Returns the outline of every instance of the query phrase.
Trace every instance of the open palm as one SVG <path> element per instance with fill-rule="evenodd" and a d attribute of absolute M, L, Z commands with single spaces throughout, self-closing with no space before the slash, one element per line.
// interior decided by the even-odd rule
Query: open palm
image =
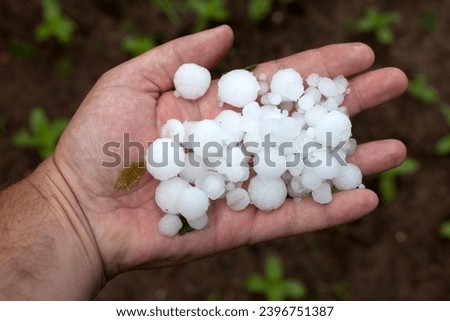
<path fill-rule="evenodd" d="M 215 117 L 220 111 L 216 97 L 217 87 L 215 81 L 204 97 L 196 101 L 188 101 L 174 97 L 172 85 L 173 76 L 179 65 L 185 62 L 192 62 L 208 67 L 214 66 L 226 54 L 232 43 L 232 32 L 227 26 L 217 28 L 176 40 L 154 49 L 107 72 L 98 82 L 82 104 L 64 133 L 52 158 L 73 192 L 88 222 L 102 260 L 107 278 L 129 269 L 141 267 L 156 267 L 174 264 L 243 245 L 320 229 L 353 220 L 370 212 L 377 206 L 378 198 L 371 190 L 355 190 L 336 193 L 331 204 L 320 205 L 307 198 L 299 203 L 289 200 L 279 209 L 270 213 L 259 212 L 253 205 L 241 212 L 234 212 L 227 207 L 223 199 L 210 204 L 209 226 L 205 230 L 171 238 L 160 235 L 157 226 L 162 213 L 155 203 L 154 196 L 158 182 L 147 173 L 130 191 L 113 191 L 113 186 L 122 169 L 122 165 L 110 169 L 100 165 L 107 158 L 103 152 L 103 145 L 108 142 L 123 142 L 125 133 L 129 133 L 131 140 L 146 145 L 158 137 L 161 125 L 170 118 L 196 120 Z M 363 73 L 373 62 L 373 52 L 364 44 L 338 44 L 304 52 L 282 59 L 258 65 L 254 73 L 265 72 L 269 77 L 281 68 L 292 67 L 305 76 L 313 72 L 332 77 L 342 74 L 347 77 L 354 76 L 350 82 L 351 92 L 344 103 L 352 115 L 400 95 L 405 90 L 407 81 L 403 73 L 394 67 Z M 396 165 L 404 159 L 406 153 L 403 144 L 393 139 L 361 144 L 350 160 L 358 165 L 365 175 L 377 173 Z M 137 148 L 131 148 L 130 161 L 143 160 Z"/>

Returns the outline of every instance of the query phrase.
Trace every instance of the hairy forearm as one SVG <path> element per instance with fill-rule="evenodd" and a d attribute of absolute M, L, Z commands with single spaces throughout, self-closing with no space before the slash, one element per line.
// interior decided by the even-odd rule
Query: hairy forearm
<path fill-rule="evenodd" d="M 50 158 L 42 164 L 32 175 L 0 193 L 0 299 L 89 299 L 100 289 L 103 282 L 102 264 L 96 247 L 94 238 L 79 206 L 71 191 Z"/>

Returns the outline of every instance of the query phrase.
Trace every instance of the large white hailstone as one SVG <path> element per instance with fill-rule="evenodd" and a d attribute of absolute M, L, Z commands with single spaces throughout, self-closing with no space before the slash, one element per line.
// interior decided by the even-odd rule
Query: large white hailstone
<path fill-rule="evenodd" d="M 176 135 L 179 135 L 177 139 L 180 143 L 184 142 L 185 138 L 185 129 L 183 125 L 179 120 L 175 119 L 170 119 L 162 126 L 161 131 L 161 138 L 168 138 L 174 140 Z"/>
<path fill-rule="evenodd" d="M 298 72 L 291 68 L 287 68 L 277 71 L 273 76 L 270 85 L 271 93 L 278 94 L 282 97 L 283 100 L 297 101 L 304 92 L 304 88 L 302 78 Z"/>
<path fill-rule="evenodd" d="M 345 142 L 350 138 L 351 134 L 351 123 L 348 116 L 338 111 L 331 111 L 323 117 L 316 123 L 315 130 L 316 140 L 320 143 L 325 146 L 334 147 L 340 142 Z M 329 135 L 331 139 L 327 139 L 327 132 Z"/>
<path fill-rule="evenodd" d="M 339 90 L 338 87 L 335 82 L 331 79 L 326 77 L 323 77 L 319 79 L 318 88 L 323 96 L 328 97 L 330 97 L 335 96 L 339 94 Z"/>
<path fill-rule="evenodd" d="M 183 149 L 179 144 L 168 138 L 160 138 L 156 140 L 148 147 L 146 155 L 146 167 L 148 172 L 155 178 L 159 180 L 166 180 L 179 174 L 183 170 L 185 161 L 185 153 Z"/>
<path fill-rule="evenodd" d="M 258 120 L 261 115 L 262 112 L 260 107 L 258 103 L 257 102 L 253 102 L 244 106 L 242 110 L 242 114 L 244 118 L 248 118 Z"/>
<path fill-rule="evenodd" d="M 188 220 L 188 223 L 190 227 L 196 230 L 201 230 L 205 228 L 207 226 L 208 222 L 208 217 L 206 213 L 193 220 Z"/>
<path fill-rule="evenodd" d="M 316 73 L 311 73 L 306 79 L 306 83 L 307 81 L 308 86 L 313 87 L 317 87 L 319 83 L 321 77 Z"/>
<path fill-rule="evenodd" d="M 264 140 L 262 136 L 259 132 L 259 129 L 255 129 L 257 130 L 251 132 L 247 132 L 244 137 L 243 144 L 243 145 L 248 153 L 256 154 L 262 150 L 263 150 L 262 143 Z"/>
<path fill-rule="evenodd" d="M 250 197 L 248 193 L 245 189 L 241 188 L 237 188 L 228 192 L 226 195 L 226 200 L 228 207 L 229 207 L 234 211 L 240 211 L 244 209 L 249 205 L 250 201 Z"/>
<path fill-rule="evenodd" d="M 315 126 L 319 120 L 323 118 L 328 112 L 326 108 L 320 105 L 316 105 L 315 107 L 311 109 L 306 112 L 305 117 L 306 123 L 310 126 Z"/>
<path fill-rule="evenodd" d="M 218 97 L 221 102 L 229 104 L 236 107 L 242 108 L 246 105 L 256 100 L 260 88 L 256 77 L 249 71 L 241 69 L 233 70 L 227 73 L 220 78 L 218 84 Z"/>
<path fill-rule="evenodd" d="M 196 179 L 203 176 L 207 171 L 208 169 L 204 163 L 204 161 L 193 153 L 194 152 L 189 152 L 191 153 L 186 154 L 186 158 L 185 165 L 184 169 L 179 173 L 179 176 L 188 182 L 192 184 L 194 184 Z"/>
<path fill-rule="evenodd" d="M 301 175 L 302 180 L 301 181 L 303 185 L 307 188 L 311 190 L 314 190 L 320 186 L 323 180 L 315 173 L 313 169 L 309 167 L 305 167 L 302 174 Z"/>
<path fill-rule="evenodd" d="M 304 111 L 307 111 L 314 107 L 315 103 L 316 103 L 313 95 L 311 94 L 306 94 L 299 98 L 299 99 L 297 103 L 298 108 Z"/>
<path fill-rule="evenodd" d="M 347 166 L 343 166 L 341 170 L 339 175 L 332 180 L 335 187 L 341 190 L 347 190 L 357 188 L 361 184 L 362 180 L 362 174 L 360 169 L 356 165 L 348 163 Z"/>
<path fill-rule="evenodd" d="M 316 175 L 323 179 L 332 179 L 338 176 L 342 168 L 337 159 L 331 155 L 329 151 L 323 148 L 313 152 L 310 158 L 312 163 L 317 163 L 313 167 Z"/>
<path fill-rule="evenodd" d="M 319 187 L 312 191 L 312 196 L 315 201 L 320 204 L 326 204 L 332 201 L 332 196 L 331 187 L 328 183 L 324 182 Z"/>
<path fill-rule="evenodd" d="M 188 221 L 197 219 L 207 211 L 209 204 L 208 197 L 205 192 L 200 189 L 192 186 L 187 188 L 177 197 L 176 201 L 180 214 L 184 216 Z"/>
<path fill-rule="evenodd" d="M 177 205 L 177 203 L 173 201 L 190 186 L 185 180 L 179 177 L 172 177 L 172 178 L 160 182 L 155 192 L 155 200 L 160 209 L 165 213 L 170 214 L 178 214 L 179 212 Z"/>
<path fill-rule="evenodd" d="M 160 220 L 158 226 L 159 230 L 161 234 L 168 237 L 172 237 L 176 235 L 182 227 L 182 222 L 178 215 L 166 214 Z"/>
<path fill-rule="evenodd" d="M 204 159 L 208 154 L 214 154 L 220 151 L 223 141 L 225 137 L 223 132 L 221 128 L 218 123 L 213 120 L 204 120 L 197 122 L 193 130 L 193 140 L 196 145 L 193 148 L 195 154 Z"/>
<path fill-rule="evenodd" d="M 242 118 L 243 118 L 241 114 L 231 110 L 224 110 L 217 116 L 216 116 L 215 120 L 220 126 L 227 136 L 226 143 L 239 142 L 242 140 L 245 133 L 241 128 Z"/>
<path fill-rule="evenodd" d="M 225 183 L 222 175 L 216 172 L 209 171 L 201 177 L 199 177 L 195 182 L 195 186 L 199 188 L 204 191 L 211 200 L 215 200 L 219 198 L 225 191 Z"/>
<path fill-rule="evenodd" d="M 255 175 L 250 181 L 248 188 L 248 192 L 250 197 L 251 203 L 259 209 L 264 211 L 268 211 L 276 209 L 280 207 L 284 202 L 286 198 L 287 194 L 287 190 L 284 181 L 280 177 L 276 178 L 269 179 L 265 179 L 258 175 Z"/>
<path fill-rule="evenodd" d="M 274 148 L 265 148 L 257 154 L 254 160 L 254 171 L 263 178 L 276 178 L 281 176 L 286 170 L 286 157 L 279 153 L 278 149 Z"/>
<path fill-rule="evenodd" d="M 175 96 L 181 96 L 182 98 L 194 100 L 199 98 L 203 96 L 209 88 L 211 81 L 211 75 L 209 71 L 205 68 L 196 64 L 192 63 L 187 63 L 180 66 L 176 72 L 174 76 Z"/>

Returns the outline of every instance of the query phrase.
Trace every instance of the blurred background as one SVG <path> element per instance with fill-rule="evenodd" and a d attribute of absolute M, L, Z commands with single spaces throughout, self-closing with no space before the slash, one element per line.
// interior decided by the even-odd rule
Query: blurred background
<path fill-rule="evenodd" d="M 0 187 L 4 188 L 27 175 L 51 153 L 62 130 L 96 80 L 107 70 L 153 47 L 183 35 L 225 23 L 235 30 L 235 45 L 227 57 L 213 72 L 217 75 L 231 69 L 240 68 L 312 48 L 338 42 L 361 41 L 371 46 L 376 54 L 375 68 L 389 66 L 401 67 L 410 80 L 408 92 L 400 98 L 353 118 L 353 136 L 361 143 L 376 139 L 399 138 L 408 146 L 408 160 L 398 168 L 364 180 L 365 184 L 380 195 L 380 205 L 374 213 L 358 221 L 327 230 L 242 248 L 184 265 L 152 271 L 135 271 L 123 274 L 111 281 L 97 296 L 97 300 L 233 300 L 276 299 L 341 300 L 450 300 L 450 87 L 447 82 L 450 71 L 450 1 L 424 0 L 407 1 L 363 0 L 334 1 L 266 0 L 134 0 L 92 0 L 86 1 L 64 0 L 0 0 Z"/>

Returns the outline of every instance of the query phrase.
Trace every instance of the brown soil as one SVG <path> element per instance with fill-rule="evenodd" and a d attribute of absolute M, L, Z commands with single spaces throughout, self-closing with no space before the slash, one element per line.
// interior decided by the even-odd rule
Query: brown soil
<path fill-rule="evenodd" d="M 283 259 L 287 276 L 303 281 L 309 289 L 307 299 L 316 300 L 350 299 L 357 300 L 450 300 L 450 242 L 441 238 L 437 232 L 441 222 L 450 217 L 450 187 L 449 158 L 435 156 L 433 146 L 437 139 L 450 131 L 439 108 L 450 101 L 450 87 L 446 85 L 450 67 L 450 44 L 446 33 L 450 30 L 450 3 L 443 1 L 316 1 L 308 2 L 295 0 L 287 5 L 277 1 L 272 15 L 257 25 L 247 19 L 245 1 L 230 1 L 233 14 L 229 23 L 235 31 L 235 47 L 218 70 L 237 68 L 335 42 L 364 41 L 373 48 L 377 56 L 375 67 L 394 66 L 401 68 L 411 77 L 422 72 L 440 92 L 441 104 L 426 105 L 406 95 L 354 118 L 354 136 L 361 142 L 392 137 L 401 139 L 408 146 L 409 154 L 420 162 L 420 170 L 412 175 L 398 179 L 399 196 L 391 205 L 381 205 L 373 214 L 356 222 L 323 231 L 246 247 L 181 266 L 151 271 L 136 271 L 123 274 L 109 283 L 96 297 L 100 300 L 204 300 L 213 293 L 223 300 L 246 300 L 263 298 L 246 292 L 243 285 L 248 273 L 262 270 L 264 259 L 269 254 L 277 254 Z M 121 39 L 127 34 L 120 25 L 126 18 L 134 21 L 140 33 L 155 33 L 161 43 L 188 33 L 193 25 L 194 17 L 186 16 L 177 27 L 145 1 L 103 0 L 82 1 L 60 0 L 66 14 L 79 25 L 74 42 L 64 49 L 53 40 L 39 45 L 33 40 L 33 29 L 41 21 L 39 0 L 22 1 L 2 0 L 0 4 L 0 113 L 7 121 L 5 132 L 0 135 L 0 186 L 4 187 L 26 176 L 40 162 L 36 152 L 12 147 L 11 136 L 20 128 L 28 126 L 28 114 L 35 105 L 44 106 L 50 117 L 71 116 L 94 83 L 103 72 L 129 58 L 121 49 Z M 372 35 L 361 34 L 347 28 L 348 22 L 360 16 L 367 5 L 375 2 L 381 9 L 399 12 L 403 20 L 394 27 L 397 41 L 391 46 L 380 45 Z M 33 58 L 17 58 L 9 53 L 10 44 L 19 39 L 34 43 L 38 50 Z M 423 12 L 429 8 L 437 10 L 439 18 L 436 32 L 428 35 L 419 24 Z M 68 56 L 77 66 L 72 76 L 64 77 L 57 73 L 57 61 Z M 377 178 L 367 178 L 364 182 L 370 187 L 376 189 Z"/>

